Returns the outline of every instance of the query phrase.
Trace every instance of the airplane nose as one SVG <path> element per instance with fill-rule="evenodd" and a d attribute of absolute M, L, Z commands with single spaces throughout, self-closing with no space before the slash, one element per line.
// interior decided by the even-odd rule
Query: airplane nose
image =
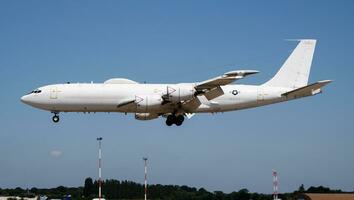
<path fill-rule="evenodd" d="M 25 95 L 21 97 L 21 101 L 24 103 L 28 104 L 29 102 L 28 95 Z"/>

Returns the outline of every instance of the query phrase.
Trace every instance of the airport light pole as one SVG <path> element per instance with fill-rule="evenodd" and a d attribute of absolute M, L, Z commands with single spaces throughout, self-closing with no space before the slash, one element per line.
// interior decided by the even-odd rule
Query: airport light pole
<path fill-rule="evenodd" d="M 147 162 L 148 158 L 147 157 L 143 157 L 144 163 L 144 175 L 145 173 L 144 180 L 144 200 L 147 200 Z"/>
<path fill-rule="evenodd" d="M 101 159 L 102 161 L 101 147 L 101 143 L 103 138 L 101 137 L 97 138 L 97 139 L 99 147 L 98 152 L 98 169 L 99 177 L 98 181 L 99 189 L 99 195 L 98 193 L 99 200 L 101 200 L 102 196 L 102 189 L 101 191 L 102 183 L 102 177 L 101 170 L 102 164 Z"/>
<path fill-rule="evenodd" d="M 277 171 L 273 170 L 272 172 L 273 178 L 273 198 L 274 200 L 278 200 L 278 182 Z"/>

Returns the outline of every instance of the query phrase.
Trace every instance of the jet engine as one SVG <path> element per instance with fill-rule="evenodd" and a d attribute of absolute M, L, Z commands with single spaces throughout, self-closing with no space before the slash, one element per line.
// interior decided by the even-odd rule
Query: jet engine
<path fill-rule="evenodd" d="M 156 95 L 151 95 L 153 96 L 136 96 L 136 100 L 135 101 L 137 105 L 137 112 L 142 113 L 146 113 L 158 111 L 161 107 L 163 100 L 160 96 Z"/>
<path fill-rule="evenodd" d="M 135 119 L 140 120 L 150 120 L 158 118 L 158 115 L 155 113 L 136 113 L 135 115 Z"/>
<path fill-rule="evenodd" d="M 193 98 L 196 91 L 193 85 L 191 84 L 178 84 L 178 85 L 171 87 L 172 86 L 167 86 L 165 94 L 162 97 L 165 102 L 168 102 L 177 103 L 182 101 L 189 100 Z"/>

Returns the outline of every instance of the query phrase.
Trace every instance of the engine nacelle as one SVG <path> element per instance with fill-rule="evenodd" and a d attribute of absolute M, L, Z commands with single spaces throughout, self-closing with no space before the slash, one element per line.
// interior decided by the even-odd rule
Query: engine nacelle
<path fill-rule="evenodd" d="M 189 100 L 193 98 L 196 91 L 193 85 L 191 84 L 178 84 L 174 86 L 167 86 L 167 90 L 165 94 L 164 96 L 163 94 L 163 99 L 170 102 L 177 103 L 182 101 Z"/>
<path fill-rule="evenodd" d="M 136 113 L 135 115 L 135 119 L 140 120 L 150 120 L 158 118 L 158 115 L 155 113 Z"/>
<path fill-rule="evenodd" d="M 136 100 L 135 101 L 137 105 L 137 112 L 142 113 L 147 113 L 157 111 L 162 108 L 161 107 L 163 100 L 160 96 L 156 95 L 153 95 L 149 96 L 136 96 Z"/>

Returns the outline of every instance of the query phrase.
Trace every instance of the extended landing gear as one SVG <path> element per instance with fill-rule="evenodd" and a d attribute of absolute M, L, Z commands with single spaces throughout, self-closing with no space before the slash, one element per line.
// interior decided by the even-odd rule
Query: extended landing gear
<path fill-rule="evenodd" d="M 182 125 L 182 124 L 184 120 L 184 116 L 182 115 L 177 115 L 177 116 L 173 114 L 174 115 L 168 115 L 166 121 L 166 125 L 168 126 L 172 126 L 170 125 L 176 124 L 178 126 Z"/>
<path fill-rule="evenodd" d="M 54 117 L 53 115 L 52 120 L 54 123 L 58 123 L 60 119 L 58 114 L 60 113 L 54 113 Z"/>

